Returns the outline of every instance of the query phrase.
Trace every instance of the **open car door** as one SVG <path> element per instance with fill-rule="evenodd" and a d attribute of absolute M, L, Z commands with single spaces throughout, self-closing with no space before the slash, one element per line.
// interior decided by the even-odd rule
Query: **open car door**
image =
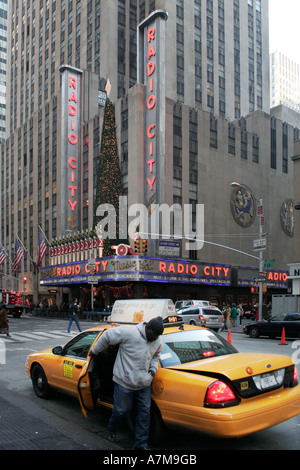
<path fill-rule="evenodd" d="M 80 375 L 77 388 L 79 401 L 83 415 L 87 418 L 88 410 L 94 409 L 94 404 L 92 395 L 90 375 L 89 372 L 93 359 L 91 356 L 88 356 L 88 360 L 86 366 L 83 370 L 81 375 Z"/>

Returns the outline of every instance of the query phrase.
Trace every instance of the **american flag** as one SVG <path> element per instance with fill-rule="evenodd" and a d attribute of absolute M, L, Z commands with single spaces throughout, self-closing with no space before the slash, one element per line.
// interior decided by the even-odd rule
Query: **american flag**
<path fill-rule="evenodd" d="M 39 228 L 38 233 L 38 243 L 37 256 L 37 260 L 36 265 L 39 273 L 39 267 L 45 254 L 47 249 L 44 239 L 40 230 Z"/>
<path fill-rule="evenodd" d="M 2 264 L 5 260 L 6 259 L 6 255 L 2 248 L 0 246 L 0 265 L 2 265 Z"/>
<path fill-rule="evenodd" d="M 18 238 L 16 238 L 15 247 L 15 255 L 13 263 L 13 270 L 12 275 L 14 275 L 17 270 L 20 263 L 24 255 L 23 249 L 21 247 Z"/>

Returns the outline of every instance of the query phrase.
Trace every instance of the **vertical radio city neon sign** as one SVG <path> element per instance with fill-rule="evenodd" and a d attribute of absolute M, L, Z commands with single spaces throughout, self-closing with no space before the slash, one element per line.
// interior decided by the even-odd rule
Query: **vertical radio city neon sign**
<path fill-rule="evenodd" d="M 151 26 L 147 31 L 147 40 L 148 46 L 146 71 L 148 82 L 148 87 L 147 92 L 149 95 L 146 100 L 146 107 L 148 112 L 155 110 L 156 102 L 156 87 L 157 83 L 156 76 L 157 73 L 155 60 L 156 56 L 156 43 L 155 39 L 156 31 L 156 26 Z M 147 159 L 146 176 L 146 181 L 150 192 L 154 192 L 154 184 L 156 177 L 156 170 L 155 166 L 156 162 L 156 153 L 154 150 L 156 142 L 156 117 L 153 112 L 150 118 L 150 122 L 147 126 L 147 141 L 146 146 L 148 147 L 148 151 L 146 155 Z"/>
<path fill-rule="evenodd" d="M 138 27 L 139 39 L 138 43 L 139 49 L 138 57 L 139 63 L 138 69 L 139 73 L 138 81 L 145 85 L 145 116 L 144 139 L 145 147 L 144 165 L 145 171 L 145 204 L 150 211 L 150 205 L 164 201 L 164 186 L 159 184 L 160 178 L 164 172 L 164 161 L 165 157 L 164 146 L 165 114 L 165 99 L 164 64 L 165 55 L 164 51 L 165 45 L 165 23 L 168 17 L 167 13 L 161 10 L 156 10 L 147 17 Z"/>
<path fill-rule="evenodd" d="M 69 66 L 62 66 L 60 70 L 62 74 L 62 117 L 61 160 L 61 192 L 62 196 L 61 201 L 61 230 L 63 235 L 67 230 L 76 231 L 80 229 L 80 175 L 81 119 L 81 81 L 82 71 Z"/>
<path fill-rule="evenodd" d="M 70 131 L 68 135 L 68 141 L 70 145 L 74 146 L 78 146 L 78 130 L 75 125 L 75 118 L 78 112 L 78 100 L 77 96 L 78 88 L 78 80 L 73 76 L 69 76 L 69 87 L 70 91 L 69 102 L 69 115 L 71 118 L 71 127 Z M 77 158 L 73 157 L 68 158 L 68 164 L 71 170 L 71 177 L 69 182 L 69 189 L 71 193 L 68 202 L 71 208 L 73 213 L 78 202 L 78 184 L 75 180 L 75 174 L 78 180 L 78 163 Z"/>

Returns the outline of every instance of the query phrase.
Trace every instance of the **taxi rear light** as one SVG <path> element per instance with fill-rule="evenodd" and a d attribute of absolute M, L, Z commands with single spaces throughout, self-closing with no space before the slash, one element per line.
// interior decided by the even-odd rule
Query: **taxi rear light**
<path fill-rule="evenodd" d="M 293 386 L 296 386 L 298 383 L 298 378 L 297 369 L 295 365 L 294 367 L 293 382 Z"/>
<path fill-rule="evenodd" d="M 204 351 L 203 354 L 204 357 L 211 357 L 215 355 L 214 351 Z"/>
<path fill-rule="evenodd" d="M 205 407 L 217 408 L 221 408 L 225 407 L 238 405 L 239 401 L 232 389 L 225 383 L 219 380 L 217 380 L 210 385 L 207 390 L 204 402 Z"/>

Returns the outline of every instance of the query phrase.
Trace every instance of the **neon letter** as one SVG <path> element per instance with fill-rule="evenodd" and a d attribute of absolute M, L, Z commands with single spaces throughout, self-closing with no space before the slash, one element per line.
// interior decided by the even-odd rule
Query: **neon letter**
<path fill-rule="evenodd" d="M 73 204 L 71 200 L 68 200 L 69 203 L 71 207 L 71 209 L 73 212 L 77 203 L 77 201 L 73 201 L 75 202 Z"/>
<path fill-rule="evenodd" d="M 78 143 L 78 138 L 76 134 L 72 133 L 70 133 L 68 137 L 69 142 L 70 144 L 75 145 Z"/>
<path fill-rule="evenodd" d="M 76 163 L 76 158 L 72 157 L 68 159 L 70 160 L 68 161 L 69 165 L 72 169 L 76 169 L 77 168 Z M 75 162 L 75 164 L 72 163 Z"/>
<path fill-rule="evenodd" d="M 155 129 L 155 125 L 153 124 L 151 124 L 148 128 L 147 133 L 147 137 L 151 139 L 155 137 L 155 133 L 153 131 L 151 134 L 152 129 Z"/>
<path fill-rule="evenodd" d="M 149 110 L 153 109 L 156 103 L 156 99 L 154 95 L 150 95 L 148 99 L 147 100 L 147 107 Z"/>
<path fill-rule="evenodd" d="M 150 43 L 152 39 L 153 41 L 155 38 L 155 28 L 153 27 L 149 29 L 147 33 L 147 39 L 148 43 Z"/>
<path fill-rule="evenodd" d="M 77 85 L 77 79 L 73 77 L 70 77 L 69 86 L 71 88 L 72 88 L 76 89 Z"/>
<path fill-rule="evenodd" d="M 149 185 L 151 192 L 153 189 L 153 185 L 156 177 L 154 175 L 151 181 L 148 177 L 147 180 L 147 181 Z"/>

